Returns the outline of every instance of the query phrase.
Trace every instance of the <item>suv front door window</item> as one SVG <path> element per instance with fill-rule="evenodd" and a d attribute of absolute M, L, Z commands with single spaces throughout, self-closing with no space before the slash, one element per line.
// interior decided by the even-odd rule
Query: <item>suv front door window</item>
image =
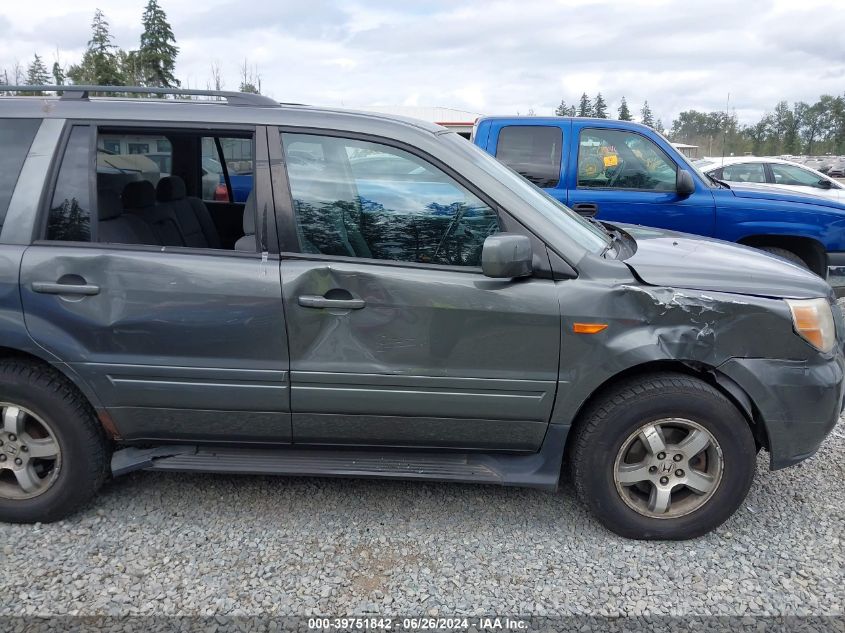
<path fill-rule="evenodd" d="M 288 156 L 288 171 L 298 233 L 303 251 L 328 255 L 390 260 L 402 262 L 479 267 L 483 239 L 499 230 L 497 215 L 493 209 L 433 165 L 404 150 L 370 142 L 332 137 L 285 134 L 283 138 Z"/>

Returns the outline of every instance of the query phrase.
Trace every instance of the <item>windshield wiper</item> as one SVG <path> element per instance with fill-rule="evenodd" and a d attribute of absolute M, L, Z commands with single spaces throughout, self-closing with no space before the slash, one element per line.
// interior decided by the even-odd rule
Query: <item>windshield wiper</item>
<path fill-rule="evenodd" d="M 726 182 L 715 177 L 708 173 L 704 174 L 714 183 L 724 188 L 731 189 L 730 185 Z"/>

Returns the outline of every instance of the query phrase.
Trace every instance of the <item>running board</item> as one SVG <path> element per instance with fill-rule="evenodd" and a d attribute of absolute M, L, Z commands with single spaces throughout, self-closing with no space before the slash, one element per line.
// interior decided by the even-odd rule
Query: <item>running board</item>
<path fill-rule="evenodd" d="M 558 483 L 566 429 L 552 426 L 547 433 L 542 450 L 532 454 L 446 453 L 395 450 L 352 450 L 329 448 L 238 448 L 185 445 L 140 449 L 131 447 L 116 451 L 112 458 L 112 475 L 117 476 L 137 470 L 143 470 L 240 474 L 409 479 L 482 483 L 555 489 Z"/>

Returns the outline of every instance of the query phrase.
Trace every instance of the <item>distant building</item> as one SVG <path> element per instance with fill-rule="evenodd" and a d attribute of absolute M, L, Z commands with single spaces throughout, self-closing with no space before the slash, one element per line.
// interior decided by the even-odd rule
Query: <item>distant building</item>
<path fill-rule="evenodd" d="M 372 112 L 386 114 L 416 118 L 441 125 L 469 138 L 475 121 L 483 114 L 446 107 L 404 106 L 365 106 L 354 109 Z"/>
<path fill-rule="evenodd" d="M 671 143 L 673 147 L 674 147 L 688 158 L 693 159 L 699 158 L 698 154 L 699 146 L 681 143 Z"/>

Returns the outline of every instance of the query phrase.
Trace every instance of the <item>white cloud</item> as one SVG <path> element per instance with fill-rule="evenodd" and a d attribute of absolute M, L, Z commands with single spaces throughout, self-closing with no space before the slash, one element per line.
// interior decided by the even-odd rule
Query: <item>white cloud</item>
<path fill-rule="evenodd" d="M 813 101 L 822 93 L 841 93 L 845 85 L 845 15 L 838 0 L 710 0 L 701 3 L 684 0 L 522 0 L 518 2 L 481 0 L 398 3 L 393 0 L 311 0 L 307 3 L 223 0 L 160 0 L 172 23 L 181 51 L 177 72 L 193 86 L 205 87 L 213 61 L 220 62 L 229 88 L 237 87 L 244 58 L 257 67 L 265 91 L 282 100 L 321 104 L 354 106 L 410 102 L 505 114 L 533 110 L 538 114 L 550 114 L 561 99 L 574 104 L 584 90 L 592 97 L 600 90 L 614 112 L 624 94 L 635 113 L 645 99 L 666 124 L 682 109 L 723 109 L 728 92 L 739 116 L 750 122 L 781 99 Z M 11 69 L 16 60 L 25 65 L 36 50 L 51 64 L 56 53 L 65 64 L 77 60 L 88 39 L 91 16 L 98 5 L 110 20 L 117 44 L 128 49 L 137 45 L 144 0 L 39 0 L 37 12 L 25 3 L 4 2 L 0 12 L 0 67 Z"/>

